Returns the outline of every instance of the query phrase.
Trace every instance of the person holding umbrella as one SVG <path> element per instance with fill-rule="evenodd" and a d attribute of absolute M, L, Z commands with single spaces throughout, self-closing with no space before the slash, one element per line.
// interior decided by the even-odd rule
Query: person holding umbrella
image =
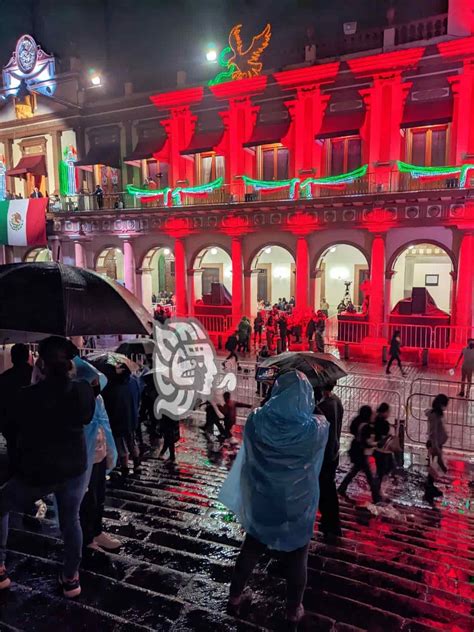
<path fill-rule="evenodd" d="M 118 461 L 122 475 L 126 477 L 129 473 L 129 457 L 133 458 L 134 472 L 138 472 L 140 464 L 139 450 L 135 439 L 139 409 L 139 394 L 135 392 L 139 388 L 132 378 L 130 369 L 124 364 L 118 364 L 108 375 L 109 382 L 103 392 L 105 406 L 110 422 L 118 453 Z"/>
<path fill-rule="evenodd" d="M 339 463 L 339 451 L 344 409 L 340 398 L 333 393 L 334 383 L 326 383 L 323 388 L 323 398 L 317 405 L 315 411 L 323 414 L 329 424 L 329 434 L 319 480 L 320 492 L 319 510 L 321 515 L 320 528 L 326 538 L 338 537 L 342 535 L 339 511 L 339 503 L 335 481 L 337 468 Z"/>
<path fill-rule="evenodd" d="M 261 407 L 250 413 L 245 428 L 243 445 L 219 495 L 219 500 L 235 513 L 246 533 L 232 576 L 227 612 L 238 617 L 242 605 L 244 587 L 263 552 L 279 552 L 287 571 L 287 622 L 294 627 L 304 616 L 303 598 L 307 579 L 307 563 L 309 544 L 313 533 L 315 516 L 319 498 L 319 475 L 328 433 L 327 420 L 313 416 L 315 402 L 312 387 L 307 378 L 299 371 L 288 371 L 277 378 L 272 390 L 272 397 Z"/>
<path fill-rule="evenodd" d="M 66 339 L 52 335 L 39 343 L 39 354 L 43 367 L 44 379 L 33 385 L 22 390 L 12 411 L 13 421 L 18 430 L 18 460 L 13 477 L 0 489 L 0 590 L 8 588 L 11 582 L 5 566 L 10 511 L 20 511 L 39 498 L 54 494 L 57 502 L 60 526 L 64 542 L 64 562 L 58 579 L 65 597 L 76 598 L 81 592 L 79 573 L 82 550 L 82 532 L 79 520 L 79 510 L 87 485 L 87 454 L 83 428 L 92 421 L 95 409 L 95 399 L 92 387 L 86 381 L 71 380 L 73 351 L 74 346 Z"/>

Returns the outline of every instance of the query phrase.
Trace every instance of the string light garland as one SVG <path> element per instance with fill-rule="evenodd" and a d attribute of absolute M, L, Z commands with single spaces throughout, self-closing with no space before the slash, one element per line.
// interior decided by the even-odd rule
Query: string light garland
<path fill-rule="evenodd" d="M 174 188 L 166 187 L 162 189 L 144 189 L 130 185 L 126 185 L 127 193 L 141 199 L 146 202 L 156 201 L 163 197 L 163 204 L 167 207 L 173 205 L 181 205 L 185 195 L 194 197 L 205 196 L 221 188 L 223 184 L 223 177 L 219 177 L 212 182 L 197 186 L 189 187 L 176 187 Z"/>
<path fill-rule="evenodd" d="M 246 186 L 252 186 L 256 190 L 267 192 L 281 190 L 289 187 L 289 199 L 295 199 L 297 188 L 301 181 L 297 178 L 282 180 L 269 181 L 254 179 L 247 176 L 241 176 Z"/>
<path fill-rule="evenodd" d="M 474 164 L 470 163 L 457 166 L 430 166 L 432 167 L 419 166 L 407 163 L 401 161 L 397 161 L 397 167 L 400 173 L 407 173 L 414 179 L 436 179 L 454 176 L 459 176 L 459 187 L 463 188 L 466 184 L 469 171 L 474 170 Z"/>
<path fill-rule="evenodd" d="M 368 163 L 354 170 L 343 174 L 334 176 L 330 176 L 319 178 L 308 178 L 301 183 L 300 187 L 303 197 L 311 197 L 312 193 L 312 186 L 321 186 L 339 188 L 343 188 L 345 185 L 350 184 L 366 175 L 368 168 Z"/>

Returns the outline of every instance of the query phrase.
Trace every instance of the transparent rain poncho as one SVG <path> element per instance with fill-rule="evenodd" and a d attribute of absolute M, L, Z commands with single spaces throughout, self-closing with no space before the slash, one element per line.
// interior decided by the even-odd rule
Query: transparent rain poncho
<path fill-rule="evenodd" d="M 115 467 L 117 460 L 117 451 L 110 424 L 102 396 L 98 395 L 96 399 L 95 411 L 91 422 L 84 427 L 84 431 L 86 443 L 89 478 L 93 466 L 99 426 L 103 430 L 107 444 L 108 464 L 108 472 Z M 99 378 L 100 389 L 102 392 L 107 383 L 107 379 L 105 375 L 99 371 L 89 363 L 76 356 L 73 360 L 76 370 L 76 377 L 90 383 Z"/>
<path fill-rule="evenodd" d="M 280 376 L 273 387 L 271 397 L 263 407 L 257 409 L 250 414 L 246 424 L 243 445 L 219 495 L 219 500 L 235 513 L 245 531 L 272 549 L 283 551 L 291 551 L 306 545 L 312 536 L 319 499 L 319 476 L 330 426 L 324 417 L 312 415 L 315 405 L 313 389 L 306 377 L 298 371 L 291 371 Z"/>

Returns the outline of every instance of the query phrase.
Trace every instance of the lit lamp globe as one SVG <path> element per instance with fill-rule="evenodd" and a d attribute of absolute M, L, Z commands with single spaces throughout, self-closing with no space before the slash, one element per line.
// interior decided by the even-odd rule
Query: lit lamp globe
<path fill-rule="evenodd" d="M 211 63 L 216 62 L 217 60 L 217 50 L 213 48 L 210 48 L 206 53 L 206 60 Z"/>

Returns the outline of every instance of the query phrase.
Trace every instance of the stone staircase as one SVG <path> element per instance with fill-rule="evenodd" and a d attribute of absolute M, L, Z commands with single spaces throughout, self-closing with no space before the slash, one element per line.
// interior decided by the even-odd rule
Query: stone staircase
<path fill-rule="evenodd" d="M 51 514 L 42 523 L 15 514 L 11 521 L 9 567 L 15 587 L 0 596 L 0 629 L 38 631 L 110 631 L 169 630 L 173 632 L 269 630 L 283 629 L 285 586 L 278 558 L 263 558 L 250 584 L 255 596 L 239 622 L 224 614 L 229 580 L 242 535 L 234 517 L 215 500 L 237 448 L 225 447 L 220 453 L 209 451 L 198 429 L 186 425 L 178 451 L 178 462 L 175 468 L 153 458 L 146 461 L 141 475 L 110 481 L 106 514 L 107 530 L 120 536 L 124 546 L 118 555 L 89 554 L 84 560 L 82 576 L 83 594 L 78 601 L 68 602 L 58 594 L 55 577 L 60 567 L 62 546 Z M 396 500 L 385 515 L 373 515 L 364 483 L 353 483 L 355 502 L 341 503 L 344 536 L 338 546 L 326 544 L 316 534 L 310 550 L 308 587 L 305 597 L 306 616 L 299 629 L 315 631 L 427 632 L 435 630 L 466 632 L 474 631 L 474 513 L 470 513 L 472 469 L 464 461 L 451 461 L 444 500 L 435 510 L 422 502 L 421 473 L 409 471 L 387 490 Z"/>

